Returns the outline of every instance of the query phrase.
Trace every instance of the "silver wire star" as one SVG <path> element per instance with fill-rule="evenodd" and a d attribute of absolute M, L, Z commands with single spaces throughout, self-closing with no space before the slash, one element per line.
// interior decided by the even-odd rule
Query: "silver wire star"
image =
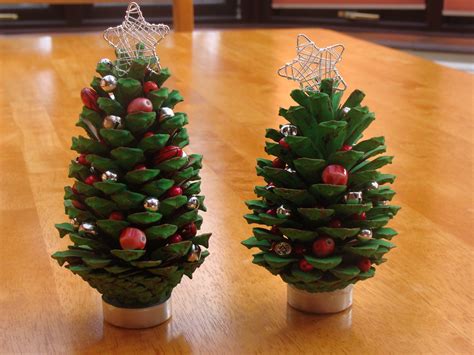
<path fill-rule="evenodd" d="M 318 91 L 321 80 L 330 78 L 334 80 L 333 86 L 335 90 L 340 90 L 342 91 L 346 89 L 346 84 L 340 75 L 335 66 L 341 59 L 342 54 L 344 50 L 344 46 L 339 44 L 324 48 L 320 48 L 304 34 L 297 35 L 297 56 L 293 61 L 286 64 L 278 70 L 278 75 L 285 78 L 299 82 L 301 89 L 308 91 Z"/>
<path fill-rule="evenodd" d="M 133 60 L 137 58 L 142 58 L 147 61 L 147 65 L 150 70 L 156 71 L 160 70 L 159 60 L 155 49 L 158 43 L 169 33 L 170 29 L 167 25 L 161 24 L 149 24 L 144 18 L 138 4 L 132 1 L 128 6 L 124 20 L 122 24 L 118 26 L 109 28 L 103 34 L 104 38 L 110 45 L 116 49 L 117 56 L 116 67 L 119 75 L 123 75 L 127 73 Z"/>

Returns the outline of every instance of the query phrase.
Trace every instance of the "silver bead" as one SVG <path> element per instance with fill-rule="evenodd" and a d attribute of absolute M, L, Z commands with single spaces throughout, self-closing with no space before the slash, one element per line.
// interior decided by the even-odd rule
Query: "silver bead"
<path fill-rule="evenodd" d="M 109 70 L 110 68 L 110 71 L 113 67 L 113 63 L 110 59 L 106 58 L 102 58 L 99 62 L 99 63 L 104 65 L 108 67 Z"/>
<path fill-rule="evenodd" d="M 167 107 L 163 107 L 160 109 L 159 118 L 159 122 L 160 122 L 168 118 L 173 117 L 175 116 L 174 112 L 171 108 Z"/>
<path fill-rule="evenodd" d="M 106 171 L 102 174 L 101 179 L 102 177 L 102 181 L 117 181 L 118 177 L 119 176 L 115 173 L 111 171 Z"/>
<path fill-rule="evenodd" d="M 379 184 L 375 181 L 371 182 L 367 187 L 366 190 L 368 191 L 375 190 L 379 188 Z"/>
<path fill-rule="evenodd" d="M 350 112 L 351 108 L 347 107 L 344 107 L 342 110 L 344 114 L 348 114 Z"/>
<path fill-rule="evenodd" d="M 199 199 L 195 196 L 191 196 L 188 200 L 186 207 L 191 210 L 199 208 L 200 202 L 199 204 Z"/>
<path fill-rule="evenodd" d="M 96 175 L 96 169 L 91 165 L 89 168 L 90 173 L 94 175 L 95 173 Z"/>
<path fill-rule="evenodd" d="M 298 134 L 298 130 L 296 126 L 295 125 L 287 124 L 285 125 L 283 125 L 280 129 L 280 133 L 286 137 L 289 136 L 295 136 Z"/>
<path fill-rule="evenodd" d="M 265 186 L 265 190 L 267 191 L 271 191 L 276 187 L 272 184 L 267 184 L 269 185 Z"/>
<path fill-rule="evenodd" d="M 272 247 L 273 251 L 278 255 L 281 256 L 285 256 L 291 254 L 292 250 L 292 249 L 291 245 L 287 242 L 276 242 Z"/>
<path fill-rule="evenodd" d="M 358 234 L 358 236 L 357 236 L 360 241 L 367 241 L 371 239 L 372 239 L 372 231 L 368 229 L 362 229 Z"/>
<path fill-rule="evenodd" d="M 92 235 L 96 235 L 97 233 L 95 225 L 89 222 L 82 222 L 84 223 L 80 224 L 79 229 L 78 227 L 79 232 L 83 232 Z"/>
<path fill-rule="evenodd" d="M 381 200 L 376 202 L 376 206 L 385 206 L 389 205 L 389 201 L 387 200 Z"/>
<path fill-rule="evenodd" d="M 292 210 L 288 209 L 282 205 L 279 207 L 278 207 L 276 212 L 278 217 L 281 218 L 287 218 L 291 216 L 291 211 Z"/>
<path fill-rule="evenodd" d="M 100 87 L 106 92 L 110 92 L 114 90 L 116 88 L 117 84 L 117 80 L 115 76 L 111 75 L 107 75 L 103 77 L 100 82 Z"/>
<path fill-rule="evenodd" d="M 296 173 L 296 170 L 293 169 L 289 167 L 288 167 L 284 169 L 286 170 L 284 171 L 286 171 L 293 174 Z"/>
<path fill-rule="evenodd" d="M 122 126 L 122 121 L 121 117 L 113 115 L 109 115 L 105 117 L 103 121 L 103 127 L 107 129 L 114 129 L 121 128 Z"/>
<path fill-rule="evenodd" d="M 358 204 L 362 203 L 363 196 L 362 198 L 362 192 L 354 191 L 351 192 L 348 192 L 348 193 L 344 195 L 344 201 L 348 204 Z"/>
<path fill-rule="evenodd" d="M 80 225 L 80 224 L 79 220 L 75 217 L 71 219 L 70 222 L 74 227 L 79 227 Z"/>
<path fill-rule="evenodd" d="M 159 74 L 161 70 L 161 67 L 159 63 L 157 62 L 153 63 L 151 63 L 148 65 L 148 69 L 152 72 L 154 73 Z"/>
<path fill-rule="evenodd" d="M 193 244 L 192 244 L 191 248 L 187 256 L 187 261 L 190 262 L 197 262 L 200 260 L 201 256 L 201 250 L 200 246 Z"/>
<path fill-rule="evenodd" d="M 154 212 L 158 211 L 160 203 L 158 199 L 154 197 L 149 197 L 144 200 L 143 206 L 147 211 Z"/>

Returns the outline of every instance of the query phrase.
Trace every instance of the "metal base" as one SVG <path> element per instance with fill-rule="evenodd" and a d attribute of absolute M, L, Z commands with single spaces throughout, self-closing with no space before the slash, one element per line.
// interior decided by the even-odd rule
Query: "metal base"
<path fill-rule="evenodd" d="M 113 306 L 102 299 L 103 317 L 106 322 L 119 327 L 133 329 L 139 329 L 153 327 L 165 322 L 171 317 L 171 297 L 168 300 L 160 304 L 144 308 L 124 308 Z"/>
<path fill-rule="evenodd" d="M 352 305 L 352 294 L 353 286 L 352 284 L 343 289 L 330 292 L 326 292 L 312 293 L 298 289 L 289 284 L 288 283 L 287 294 L 288 304 L 295 309 L 306 312 L 324 314 L 340 312 L 348 308 Z"/>

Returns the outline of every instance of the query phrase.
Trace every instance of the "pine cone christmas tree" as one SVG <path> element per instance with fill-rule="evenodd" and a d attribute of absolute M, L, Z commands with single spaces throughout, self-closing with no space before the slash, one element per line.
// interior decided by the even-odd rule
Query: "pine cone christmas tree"
<path fill-rule="evenodd" d="M 102 77 L 94 77 L 89 88 L 83 89 L 81 95 L 84 105 L 77 124 L 87 132 L 88 137 L 73 137 L 72 147 L 80 156 L 70 164 L 69 177 L 75 179 L 73 186 L 65 188 L 65 212 L 73 221 L 56 225 L 61 237 L 68 235 L 72 243 L 67 250 L 54 253 L 52 257 L 99 291 L 106 302 L 121 307 L 144 307 L 166 301 L 184 274 L 191 278 L 194 271 L 202 264 L 209 252 L 201 250 L 201 246 L 207 248 L 210 234 L 196 235 L 203 221 L 197 210 L 206 211 L 200 191 L 199 172 L 203 156 L 196 154 L 185 155 L 182 148 L 189 144 L 186 128 L 189 119 L 185 113 L 172 111 L 176 104 L 184 100 L 177 90 L 170 90 L 162 85 L 170 76 L 168 69 L 152 70 L 158 68 L 156 58 L 143 56 L 143 43 L 137 45 L 137 58 L 130 58 L 118 50 L 116 62 L 105 59 L 98 62 L 97 71 Z"/>
<path fill-rule="evenodd" d="M 255 192 L 259 199 L 245 202 L 253 212 L 244 216 L 247 222 L 264 226 L 253 228 L 253 236 L 241 243 L 249 248 L 257 248 L 261 251 L 253 255 L 253 263 L 262 266 L 296 288 L 310 292 L 325 292 L 339 289 L 374 276 L 375 266 L 385 261 L 383 256 L 394 246 L 389 240 L 398 233 L 385 226 L 398 211 L 399 207 L 387 204 L 396 193 L 387 185 L 395 180 L 395 176 L 376 171 L 393 160 L 391 156 L 374 157 L 385 152 L 386 148 L 383 136 L 362 140 L 362 133 L 375 118 L 374 113 L 361 104 L 364 94 L 356 89 L 341 106 L 342 91 L 334 90 L 337 85 L 332 79 L 323 79 L 316 90 L 293 90 L 291 96 L 298 105 L 278 112 L 290 123 L 281 126 L 279 130 L 267 129 L 266 136 L 269 140 L 265 149 L 268 154 L 274 156 L 273 160 L 257 159 L 257 175 L 264 177 L 267 186 L 256 186 Z"/>

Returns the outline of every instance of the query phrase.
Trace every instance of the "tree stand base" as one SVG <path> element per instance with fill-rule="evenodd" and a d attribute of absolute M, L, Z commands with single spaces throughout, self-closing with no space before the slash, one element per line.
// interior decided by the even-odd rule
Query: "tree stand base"
<path fill-rule="evenodd" d="M 106 322 L 115 326 L 132 329 L 139 329 L 153 327 L 165 322 L 171 317 L 171 297 L 167 300 L 160 304 L 144 308 L 123 308 L 112 305 L 103 300 L 102 299 L 103 317 Z"/>
<path fill-rule="evenodd" d="M 343 289 L 327 292 L 312 293 L 298 289 L 289 284 L 288 283 L 287 292 L 287 296 L 288 304 L 292 307 L 303 312 L 323 314 L 335 313 L 340 312 L 348 308 L 352 305 L 352 294 L 353 286 L 352 284 Z"/>

